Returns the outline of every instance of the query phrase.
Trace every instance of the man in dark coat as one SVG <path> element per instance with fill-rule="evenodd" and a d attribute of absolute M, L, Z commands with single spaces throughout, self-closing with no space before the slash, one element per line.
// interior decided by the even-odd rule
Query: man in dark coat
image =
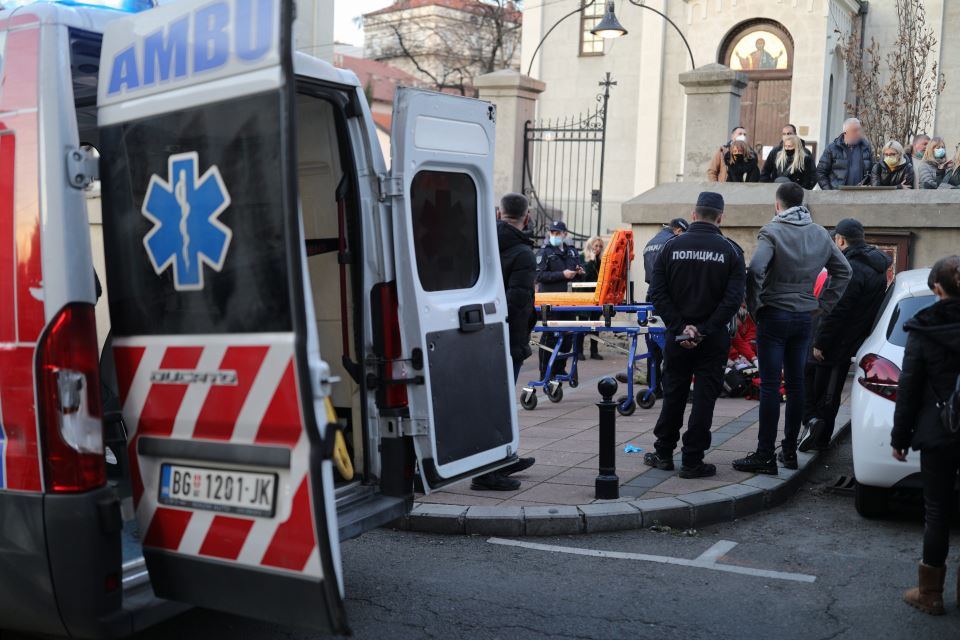
<path fill-rule="evenodd" d="M 497 212 L 498 222 L 497 226 L 501 268 L 506 298 L 510 353 L 512 358 L 514 379 L 516 384 L 523 361 L 531 355 L 530 336 L 534 321 L 534 288 L 536 273 L 536 264 L 533 252 L 534 243 L 524 232 L 528 217 L 528 202 L 526 197 L 517 193 L 504 194 Z M 476 490 L 514 490 L 520 487 L 520 481 L 507 476 L 527 469 L 535 463 L 534 457 L 519 458 L 514 464 L 503 469 L 475 477 L 470 487 Z"/>
<path fill-rule="evenodd" d="M 554 221 L 549 228 L 547 241 L 536 257 L 537 281 L 540 292 L 567 292 L 568 284 L 584 272 L 579 259 L 579 254 L 573 246 L 566 244 L 567 228 L 563 221 Z M 541 378 L 545 375 L 552 351 L 558 340 L 556 333 L 543 333 L 541 339 L 541 344 L 540 355 L 540 370 Z M 569 353 L 573 345 L 573 334 L 566 334 L 562 340 L 561 353 Z M 566 359 L 558 360 L 554 364 L 554 374 L 564 374 L 566 370 Z M 576 319 L 576 313 L 571 314 L 554 314 L 555 319 Z"/>
<path fill-rule="evenodd" d="M 874 155 L 871 145 L 863 136 L 861 124 L 857 118 L 849 118 L 844 122 L 843 131 L 825 150 L 817 166 L 817 181 L 822 190 L 834 190 L 844 186 L 855 186 L 869 183 L 870 174 L 874 161 Z"/>
<path fill-rule="evenodd" d="M 807 434 L 801 441 L 798 448 L 802 451 L 827 448 L 833 434 L 843 388 L 851 365 L 851 359 L 869 334 L 875 318 L 881 307 L 887 288 L 887 271 L 892 261 L 888 256 L 864 240 L 864 228 L 859 221 L 850 218 L 839 221 L 834 232 L 834 241 L 852 268 L 851 280 L 836 306 L 820 322 L 813 341 L 813 360 L 806 365 L 805 376 Z"/>

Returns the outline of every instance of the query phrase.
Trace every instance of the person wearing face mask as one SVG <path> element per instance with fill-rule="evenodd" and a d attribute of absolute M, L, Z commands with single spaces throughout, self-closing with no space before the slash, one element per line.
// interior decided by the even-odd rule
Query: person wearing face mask
<path fill-rule="evenodd" d="M 848 118 L 843 124 L 843 133 L 827 146 L 817 166 L 817 182 L 822 190 L 837 190 L 843 186 L 857 186 L 869 183 L 871 170 L 874 162 L 873 149 L 863 135 L 861 123 L 857 118 Z"/>
<path fill-rule="evenodd" d="M 892 455 L 895 460 L 905 463 L 911 449 L 919 452 L 925 514 L 921 562 L 918 571 L 918 586 L 907 591 L 903 597 L 908 604 L 930 615 L 944 615 L 944 586 L 947 569 L 951 513 L 956 506 L 955 487 L 960 466 L 960 432 L 953 432 L 941 413 L 941 407 L 949 403 L 960 375 L 960 256 L 954 255 L 939 260 L 934 264 L 928 277 L 928 286 L 939 301 L 921 310 L 903 325 L 907 338 L 898 384 L 891 437 Z M 960 593 L 960 576 L 956 587 Z"/>
<path fill-rule="evenodd" d="M 746 145 L 747 151 L 745 155 L 753 156 L 753 161 L 756 165 L 756 156 L 747 144 L 747 132 L 742 126 L 736 126 L 731 132 L 730 141 L 719 148 L 713 157 L 707 170 L 707 179 L 711 182 L 724 182 L 728 181 L 727 173 L 728 167 L 727 161 L 729 158 L 731 146 L 735 142 L 739 142 Z"/>
<path fill-rule="evenodd" d="M 551 223 L 545 245 L 536 257 L 537 272 L 536 281 L 541 292 L 566 292 L 569 284 L 584 273 L 576 249 L 566 244 L 567 228 L 564 222 L 558 220 Z M 541 378 L 545 375 L 552 351 L 558 340 L 556 333 L 542 333 L 541 344 L 544 348 L 539 349 L 539 358 Z M 561 347 L 561 352 L 565 353 L 569 352 L 573 343 L 572 334 L 565 334 Z M 566 359 L 555 361 L 553 374 L 562 374 L 566 373 Z M 554 320 L 576 320 L 576 314 L 556 313 Z"/>
<path fill-rule="evenodd" d="M 953 161 L 953 168 L 945 174 L 943 181 L 939 185 L 939 189 L 955 189 L 960 188 L 960 148 Z"/>
<path fill-rule="evenodd" d="M 954 162 L 947 157 L 946 145 L 943 138 L 937 136 L 931 139 L 925 150 L 923 160 L 917 165 L 918 182 L 921 189 L 937 189 L 952 171 L 954 167 Z"/>
<path fill-rule="evenodd" d="M 812 156 L 806 149 L 801 138 L 793 133 L 784 136 L 783 141 L 780 146 L 769 154 L 760 178 L 760 182 L 783 182 L 788 181 L 796 183 L 808 190 L 813 188 L 816 183 L 815 167 Z"/>
<path fill-rule="evenodd" d="M 882 161 L 875 163 L 871 172 L 871 186 L 893 186 L 899 189 L 913 189 L 915 182 L 913 165 L 906 156 L 901 145 L 896 141 L 891 140 L 887 142 L 882 151 Z"/>
<path fill-rule="evenodd" d="M 725 182 L 759 182 L 759 170 L 756 156 L 744 141 L 735 139 L 730 145 L 728 151 L 724 154 Z"/>

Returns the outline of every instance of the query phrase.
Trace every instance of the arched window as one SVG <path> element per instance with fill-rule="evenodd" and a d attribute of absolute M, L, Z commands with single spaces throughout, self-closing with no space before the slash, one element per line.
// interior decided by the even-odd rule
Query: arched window
<path fill-rule="evenodd" d="M 786 28 L 778 22 L 762 19 L 754 19 L 737 24 L 723 40 L 718 53 L 718 62 L 748 75 L 748 85 L 741 98 L 741 124 L 747 129 L 750 142 L 756 147 L 761 158 L 774 147 L 780 143 L 782 127 L 790 122 L 790 107 L 794 46 L 793 40 Z"/>

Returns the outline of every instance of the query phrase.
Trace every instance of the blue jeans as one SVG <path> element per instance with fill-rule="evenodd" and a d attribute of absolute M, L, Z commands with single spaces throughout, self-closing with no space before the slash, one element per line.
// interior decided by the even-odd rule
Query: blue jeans
<path fill-rule="evenodd" d="M 758 453 L 771 456 L 775 451 L 780 411 L 780 387 L 782 370 L 786 397 L 786 409 L 783 445 L 784 450 L 795 449 L 803 415 L 804 396 L 803 385 L 805 364 L 810 346 L 812 316 L 810 312 L 792 312 L 767 306 L 758 313 L 757 332 L 757 352 L 761 382 L 760 391 Z"/>

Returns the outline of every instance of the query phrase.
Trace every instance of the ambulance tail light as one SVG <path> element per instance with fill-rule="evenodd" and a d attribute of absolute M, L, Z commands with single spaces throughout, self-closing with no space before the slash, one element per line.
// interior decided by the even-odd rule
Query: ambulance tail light
<path fill-rule="evenodd" d="M 401 366 L 397 361 L 402 355 L 398 298 L 395 281 L 378 284 L 374 289 L 374 309 L 380 321 L 375 345 L 384 364 L 381 374 L 382 383 L 379 395 L 381 408 L 390 409 L 399 409 L 407 406 L 408 402 L 406 386 L 402 384 L 391 384 L 386 381 L 402 378 Z"/>
<path fill-rule="evenodd" d="M 46 329 L 39 342 L 37 371 L 39 413 L 44 451 L 44 469 L 47 491 L 58 493 L 82 492 L 103 486 L 106 480 L 96 324 L 94 309 L 91 304 L 75 303 L 63 308 Z"/>

